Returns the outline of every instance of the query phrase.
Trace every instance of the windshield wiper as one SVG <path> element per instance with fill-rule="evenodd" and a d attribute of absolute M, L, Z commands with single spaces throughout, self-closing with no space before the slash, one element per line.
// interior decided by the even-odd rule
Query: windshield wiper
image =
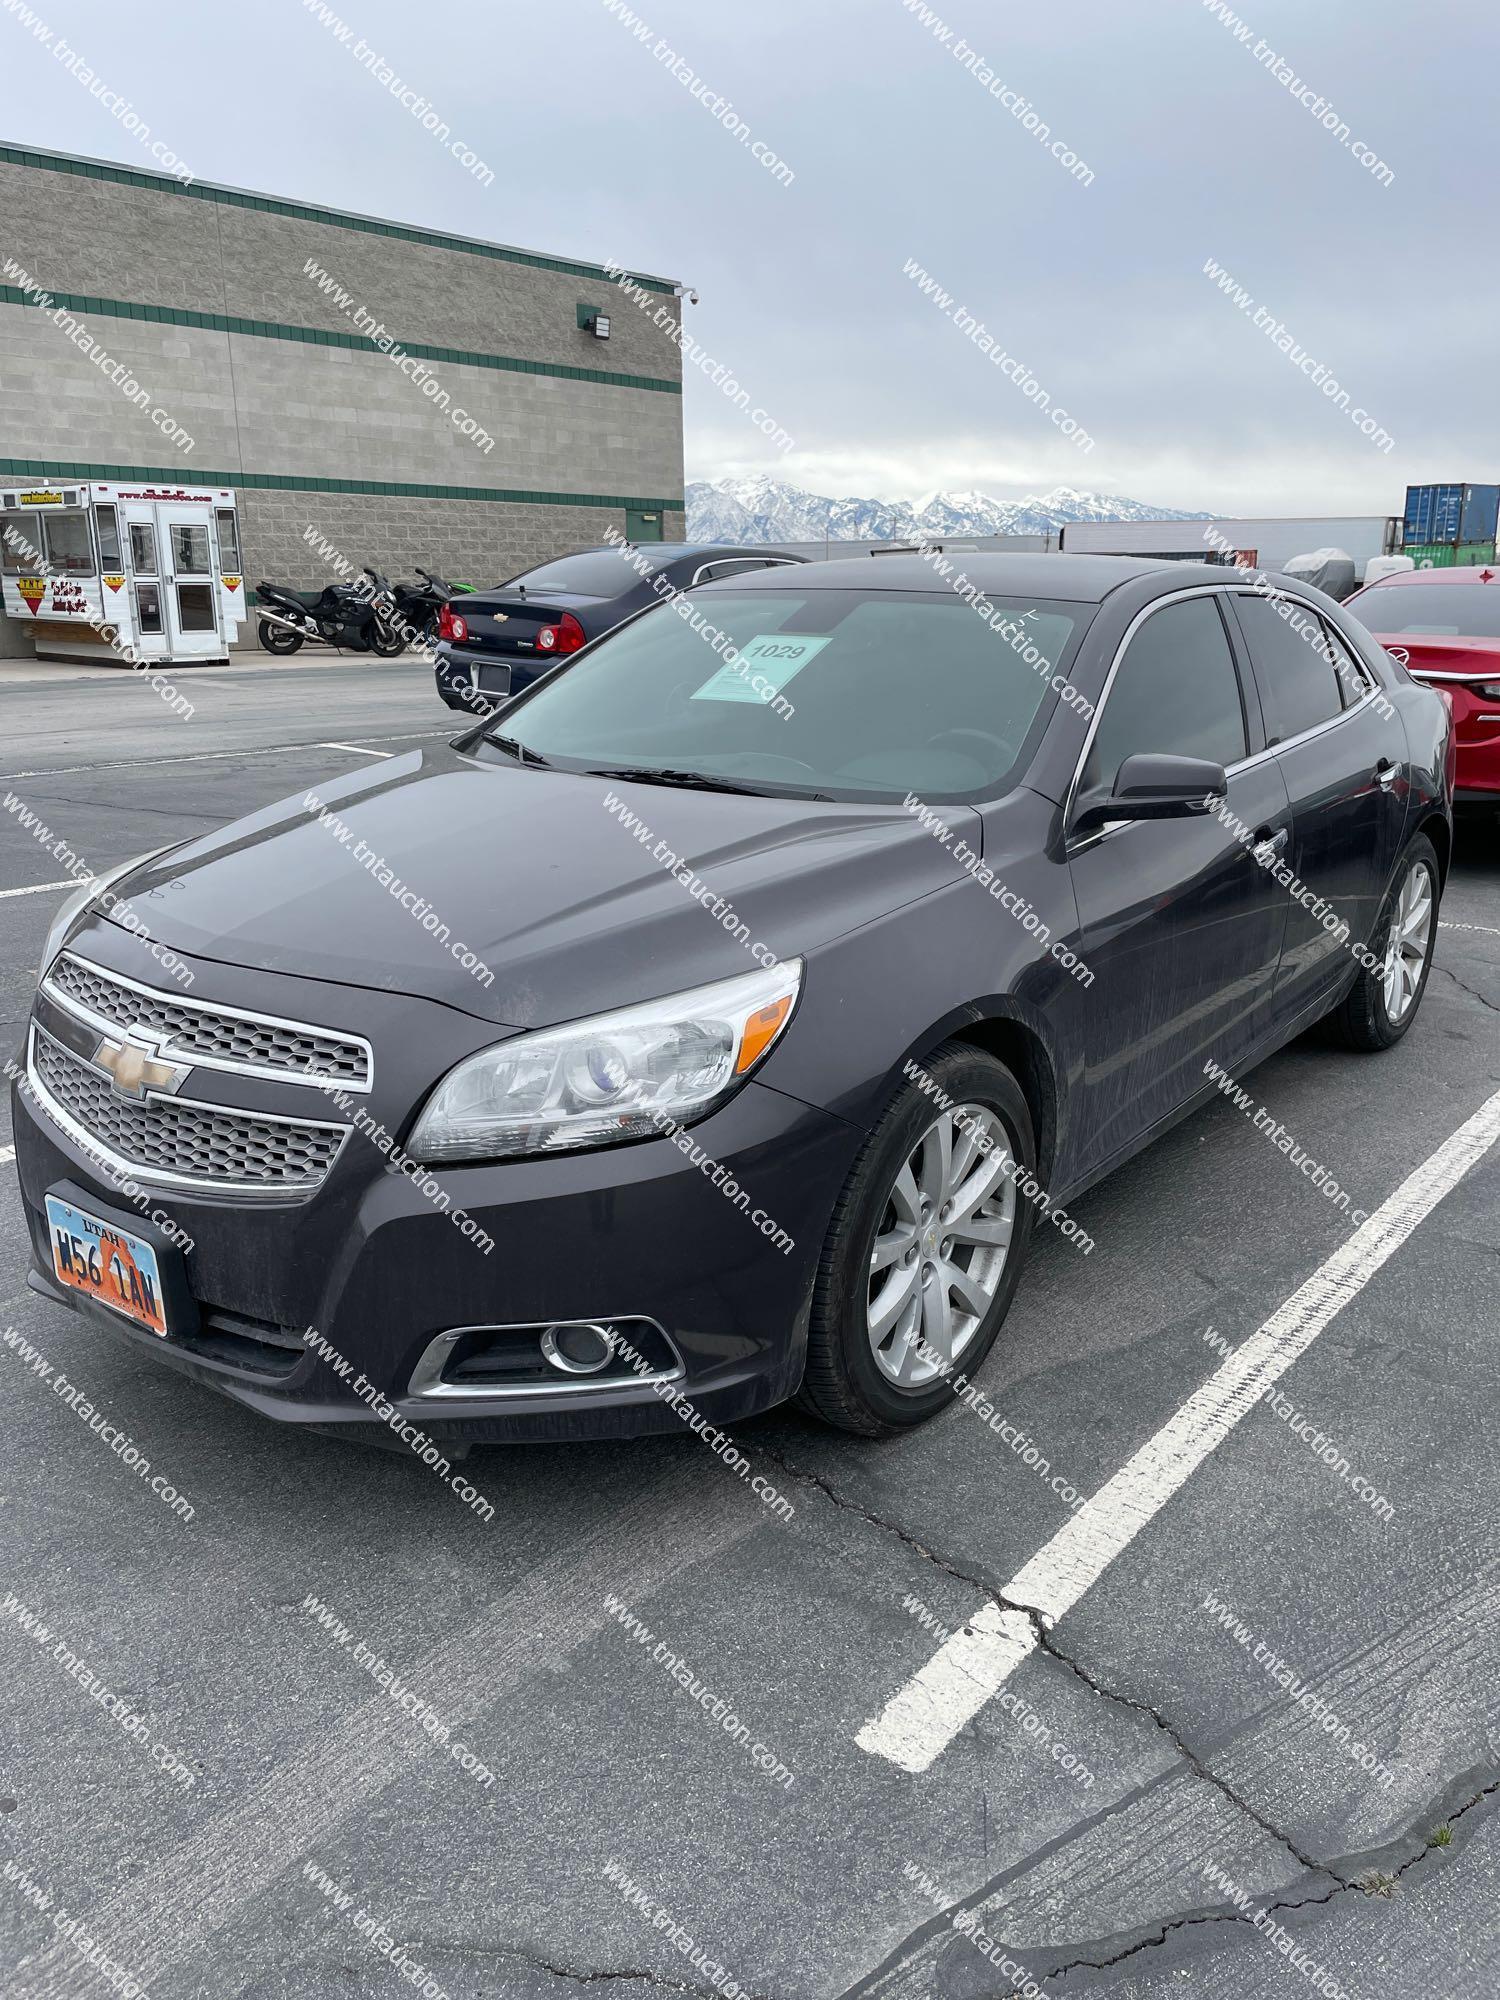
<path fill-rule="evenodd" d="M 484 740 L 520 761 L 544 768 L 551 768 L 550 760 L 515 738 L 507 735 L 491 735 Z"/>
<path fill-rule="evenodd" d="M 761 797 L 781 797 L 787 794 L 701 771 L 663 767 L 590 767 L 589 774 L 631 781 L 699 789 Z M 796 794 L 822 802 L 829 802 L 826 794 Z"/>

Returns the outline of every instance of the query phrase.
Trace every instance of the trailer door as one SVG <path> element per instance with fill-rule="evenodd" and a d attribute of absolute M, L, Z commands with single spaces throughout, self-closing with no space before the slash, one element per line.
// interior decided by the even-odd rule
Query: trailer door
<path fill-rule="evenodd" d="M 217 582 L 214 571 L 209 507 L 158 502 L 155 509 L 162 542 L 163 596 L 172 660 L 222 656 L 227 651 L 220 630 Z"/>
<path fill-rule="evenodd" d="M 151 502 L 119 502 L 127 583 L 132 602 L 138 655 L 147 660 L 166 660 L 170 654 L 164 599 L 167 586 L 163 581 L 162 562 L 155 507 Z"/>

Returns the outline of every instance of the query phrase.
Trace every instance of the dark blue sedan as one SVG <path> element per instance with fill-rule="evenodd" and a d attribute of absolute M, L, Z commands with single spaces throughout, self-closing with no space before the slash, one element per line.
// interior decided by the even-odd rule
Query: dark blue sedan
<path fill-rule="evenodd" d="M 709 581 L 801 562 L 805 559 L 762 547 L 662 543 L 643 546 L 596 546 L 544 563 L 490 589 L 460 597 L 445 607 L 440 616 L 435 675 L 439 694 L 448 706 L 474 714 L 523 689 L 554 663 L 656 602 Z"/>

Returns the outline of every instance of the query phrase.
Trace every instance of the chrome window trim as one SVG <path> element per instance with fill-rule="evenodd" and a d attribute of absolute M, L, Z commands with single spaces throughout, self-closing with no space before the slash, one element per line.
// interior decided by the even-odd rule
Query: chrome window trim
<path fill-rule="evenodd" d="M 185 1105 L 243 1120 L 338 1132 L 342 1136 L 319 1179 L 275 1183 L 249 1182 L 176 1173 L 132 1161 L 116 1151 L 69 1113 L 52 1095 L 36 1068 L 35 1045 L 38 1034 L 113 1085 L 108 1073 L 63 1045 L 32 1019 L 28 1031 L 26 1094 L 94 1163 L 102 1163 L 114 1176 L 173 1191 L 233 1195 L 239 1200 L 274 1202 L 306 1199 L 325 1184 L 342 1154 L 352 1127 L 326 1121 L 299 1119 L 149 1091 L 140 1102 Z"/>
<path fill-rule="evenodd" d="M 64 955 L 105 979 L 170 1006 L 186 1006 L 208 1015 L 345 1042 L 362 1054 L 367 1071 L 364 1082 L 340 1078 L 326 1071 L 303 1071 L 261 1065 L 202 1054 L 173 1042 L 152 1038 L 162 1056 L 175 1049 L 175 1059 L 194 1066 L 262 1080 L 322 1088 L 326 1083 L 357 1094 L 367 1094 L 374 1088 L 374 1052 L 369 1040 L 352 1032 L 201 1000 L 155 988 L 87 958 L 65 944 L 49 966 L 39 988 L 53 1003 L 91 1027 L 116 1035 L 130 1033 L 131 1024 L 99 1015 L 54 985 L 51 972 Z"/>
<path fill-rule="evenodd" d="M 1249 585 L 1211 584 L 1184 589 L 1155 600 L 1135 616 L 1118 644 L 1092 717 L 1064 801 L 1064 833 L 1071 826 L 1073 810 L 1082 770 L 1091 749 L 1099 723 L 1125 652 L 1143 624 L 1159 610 L 1191 598 L 1237 595 L 1265 598 L 1268 594 Z M 1224 768 L 1229 779 L 1269 758 L 1311 740 L 1359 713 L 1376 698 L 1379 690 L 1372 684 L 1359 702 L 1276 744 L 1269 744 Z M 1080 842 L 1077 851 L 1110 834 L 1146 822 L 1116 820 Z M 1325 616 L 1320 608 L 1294 592 L 1278 587 L 1274 595 L 1292 601 L 1321 621 Z M 1354 651 L 1346 639 L 1345 650 Z M 1237 657 L 1234 663 L 1238 677 L 1239 663 Z"/>
<path fill-rule="evenodd" d="M 712 560 L 700 566 L 694 573 L 686 588 L 692 589 L 705 579 L 711 579 L 714 570 L 724 568 L 732 564 L 752 564 L 762 569 L 801 566 L 792 559 L 785 557 L 772 557 L 764 558 L 741 556 Z M 753 573 L 753 569 L 746 569 L 743 574 Z"/>
<path fill-rule="evenodd" d="M 1372 688 L 1354 706 L 1273 745 L 1268 746 L 1231 766 L 1226 767 L 1226 775 L 1231 776 L 1322 735 L 1350 717 L 1358 714 L 1375 700 L 1378 691 Z"/>
<path fill-rule="evenodd" d="M 413 1368 L 403 1401 L 470 1403 L 480 1400 L 510 1404 L 538 1397 L 546 1398 L 607 1390 L 625 1394 L 653 1394 L 657 1385 L 684 1380 L 686 1370 L 675 1344 L 659 1323 L 636 1313 L 617 1317 L 599 1313 L 588 1317 L 600 1325 L 648 1324 L 664 1339 L 676 1358 L 674 1368 L 605 1379 L 596 1374 L 567 1381 L 534 1383 L 512 1388 L 494 1384 L 455 1384 L 441 1378 L 454 1347 L 465 1334 L 506 1332 L 515 1327 L 528 1328 L 540 1322 L 494 1323 L 449 1328 L 433 1337 Z"/>
<path fill-rule="evenodd" d="M 1358 679 L 1367 692 L 1375 687 L 1375 678 L 1371 669 L 1355 648 L 1351 641 L 1326 613 L 1319 613 L 1320 621 L 1324 628 L 1333 635 L 1353 668 Z M 1335 673 L 1342 685 L 1343 677 L 1335 665 Z M 1358 703 L 1350 706 L 1358 707 Z"/>

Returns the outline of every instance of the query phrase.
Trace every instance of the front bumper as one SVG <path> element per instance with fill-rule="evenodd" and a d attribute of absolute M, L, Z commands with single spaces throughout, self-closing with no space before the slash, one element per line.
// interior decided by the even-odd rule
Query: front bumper
<path fill-rule="evenodd" d="M 801 1382 L 812 1281 L 831 1213 L 862 1136 L 846 1122 L 753 1081 L 690 1134 L 704 1166 L 666 1137 L 577 1155 L 439 1170 L 418 1187 L 360 1130 L 352 1131 L 324 1185 L 303 1201 L 249 1201 L 140 1183 L 134 1201 L 18 1081 L 11 1086 L 17 1165 L 33 1253 L 32 1287 L 219 1392 L 280 1421 L 334 1427 L 381 1424 L 374 1396 L 439 1440 L 538 1440 L 673 1432 L 682 1420 L 649 1382 L 615 1378 L 510 1388 L 453 1399 L 412 1389 L 424 1355 L 446 1330 L 574 1320 L 655 1322 L 683 1363 L 673 1389 L 716 1423 L 737 1420 L 788 1398 Z M 198 1318 L 164 1339 L 61 1287 L 53 1274 L 44 1197 L 68 1182 L 88 1207 L 179 1257 Z M 452 1062 L 455 1033 L 476 1048 L 495 1038 L 493 1029 L 421 1002 L 277 978 L 280 1012 L 368 1035 L 387 1076 L 368 1109 L 399 1140 L 418 1101 Z M 272 1004 L 270 977 L 198 961 L 195 998 L 254 1007 Z M 369 1385 L 363 1397 L 305 1337 L 310 1328 Z M 731 1198 L 710 1178 L 718 1163 L 746 1194 Z M 453 1218 L 457 1211 L 494 1243 L 489 1252 Z M 173 1252 L 171 1231 L 191 1241 Z"/>
<path fill-rule="evenodd" d="M 1467 744 L 1461 741 L 1457 749 L 1454 799 L 1455 805 L 1500 805 L 1500 740 L 1492 744 Z"/>

